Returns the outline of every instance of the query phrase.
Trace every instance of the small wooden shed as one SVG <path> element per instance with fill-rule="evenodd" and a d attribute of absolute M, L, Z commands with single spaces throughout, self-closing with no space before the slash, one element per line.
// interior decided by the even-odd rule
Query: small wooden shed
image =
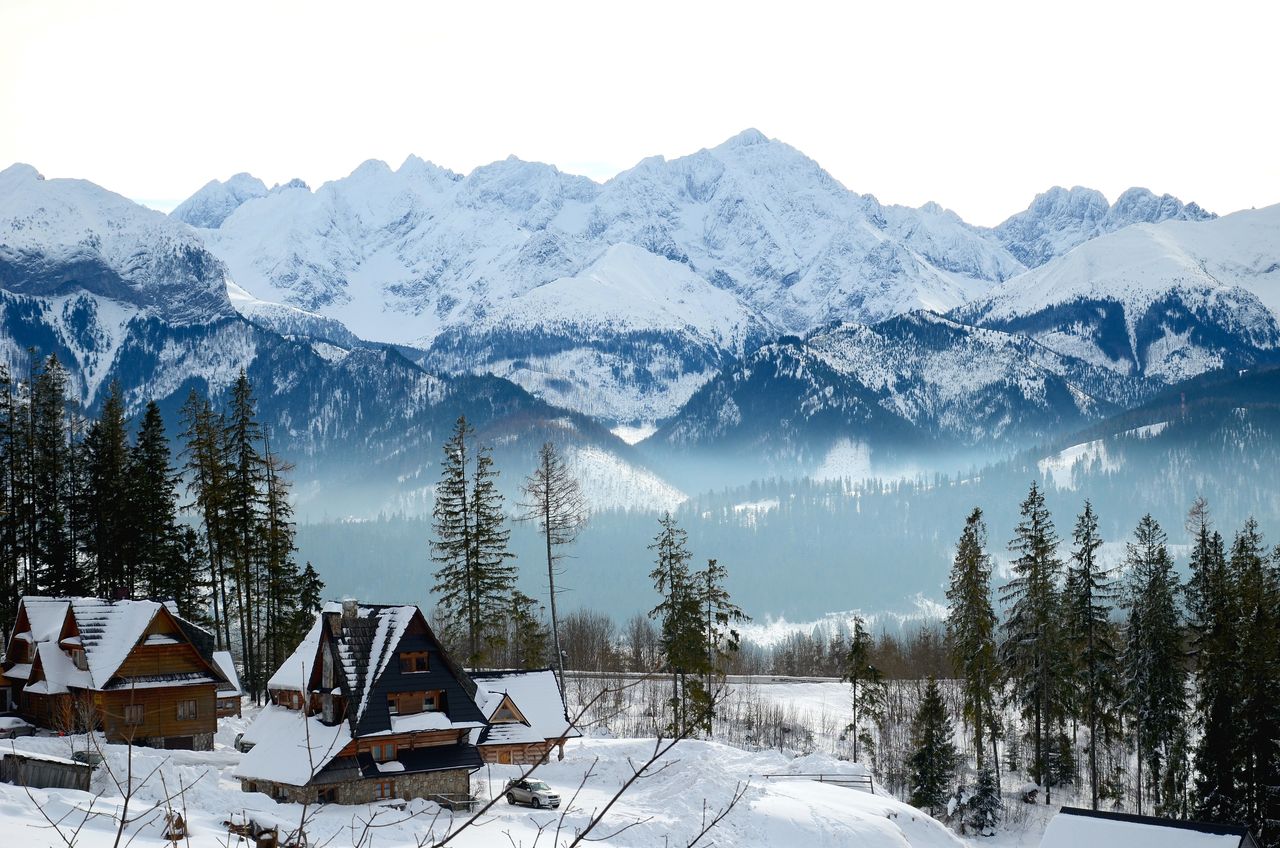
<path fill-rule="evenodd" d="M 90 765 L 59 757 L 29 752 L 0 752 L 0 781 L 33 788 L 58 788 L 88 791 L 93 769 Z"/>

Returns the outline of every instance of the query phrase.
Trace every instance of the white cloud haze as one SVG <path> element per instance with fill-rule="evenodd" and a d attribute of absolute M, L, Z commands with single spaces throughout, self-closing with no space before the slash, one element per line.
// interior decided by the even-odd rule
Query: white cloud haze
<path fill-rule="evenodd" d="M 850 188 L 892 203 L 941 202 L 975 223 L 994 224 L 1052 184 L 1094 186 L 1112 198 L 1132 184 L 1169 192 L 1221 213 L 1280 201 L 1274 38 L 1280 24 L 1277 4 L 1245 3 L 737 3 L 684 2 L 560 3 L 81 2 L 6 0 L 0 7 L 0 166 L 26 160 L 50 176 L 85 177 L 134 198 L 180 200 L 208 180 L 247 170 L 271 183 L 298 176 L 315 186 L 375 157 L 397 166 L 410 152 L 462 172 L 512 153 L 601 180 L 651 154 L 680 156 L 753 126 L 806 152 Z"/>

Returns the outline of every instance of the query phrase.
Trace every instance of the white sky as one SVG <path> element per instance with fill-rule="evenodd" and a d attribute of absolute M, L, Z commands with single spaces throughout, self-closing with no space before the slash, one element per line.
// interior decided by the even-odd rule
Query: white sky
<path fill-rule="evenodd" d="M 974 223 L 995 224 L 1052 184 L 1095 186 L 1112 199 L 1130 184 L 1172 193 L 1221 213 L 1280 201 L 1278 3 L 974 2 L 662 2 L 504 3 L 246 2 L 63 2 L 59 0 L 0 0 L 0 166 L 25 160 L 49 176 L 82 176 L 131 197 L 171 206 L 209 180 L 247 169 L 269 184 L 300 176 L 314 187 L 373 157 L 397 166 L 409 152 L 461 172 L 512 153 L 602 180 L 652 154 L 684 155 L 753 126 L 806 152 L 850 188 L 892 203 L 941 202 Z"/>

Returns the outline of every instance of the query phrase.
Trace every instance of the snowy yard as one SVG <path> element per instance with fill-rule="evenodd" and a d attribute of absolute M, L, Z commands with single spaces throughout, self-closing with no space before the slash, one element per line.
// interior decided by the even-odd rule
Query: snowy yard
<path fill-rule="evenodd" d="M 775 751 L 749 752 L 712 742 L 682 742 L 668 759 L 668 768 L 636 785 L 615 805 L 593 836 L 611 836 L 604 844 L 623 846 L 683 845 L 700 829 L 705 805 L 708 816 L 731 800 L 738 785 L 750 782 L 742 801 L 714 832 L 716 845 L 825 846 L 956 846 L 964 844 L 934 820 L 889 797 L 800 779 L 762 778 L 763 774 L 858 773 L 861 767 L 820 754 L 794 758 Z M 192 847 L 228 845 L 224 820 L 236 813 L 294 828 L 304 812 L 299 805 L 277 804 L 264 795 L 243 793 L 232 774 L 240 756 L 229 744 L 247 722 L 233 719 L 222 722 L 215 752 L 185 752 L 135 748 L 133 773 L 139 778 L 160 769 L 138 792 L 130 811 L 139 817 L 137 844 L 155 844 L 161 839 L 162 810 L 147 813 L 181 785 L 190 787 L 174 805 L 185 810 Z M 629 774 L 627 760 L 642 761 L 652 749 L 653 740 L 587 738 L 569 743 L 564 761 L 547 764 L 538 771 L 567 801 L 562 811 L 540 811 L 499 802 L 480 821 L 450 844 L 462 846 L 551 846 L 569 842 Z M 316 809 L 308 830 L 313 844 L 356 845 L 364 822 L 373 817 L 377 826 L 364 844 L 378 846 L 414 845 L 434 831 L 437 838 L 463 821 L 424 802 L 413 802 L 404 809 L 330 806 Z M 50 829 L 22 788 L 0 783 L 0 824 L 9 846 L 59 846 L 65 843 Z M 100 766 L 90 794 L 69 790 L 31 790 L 43 812 L 67 827 L 82 821 L 83 811 L 110 812 L 121 800 Z M 0 745 L 65 757 L 85 746 L 85 737 L 29 737 Z M 89 848 L 113 844 L 115 826 L 106 816 L 89 818 L 75 843 Z M 499 791 L 519 767 L 490 766 L 473 776 L 473 788 L 482 796 Z M 127 764 L 124 747 L 109 746 L 108 762 L 119 775 Z M 574 803 L 568 801 L 587 772 L 592 775 Z"/>

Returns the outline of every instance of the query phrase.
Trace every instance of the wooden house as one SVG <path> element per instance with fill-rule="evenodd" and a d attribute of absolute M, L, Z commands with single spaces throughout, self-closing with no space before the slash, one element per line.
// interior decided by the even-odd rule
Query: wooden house
<path fill-rule="evenodd" d="M 1063 807 L 1050 821 L 1040 843 L 1041 848 L 1075 848 L 1082 845 L 1091 848 L 1135 848 L 1139 846 L 1158 846 L 1162 848 L 1260 848 L 1259 844 L 1246 828 L 1234 825 L 1175 820 L 1122 813 Z"/>
<path fill-rule="evenodd" d="M 219 687 L 216 693 L 216 714 L 218 718 L 233 716 L 240 717 L 242 710 L 242 700 L 244 694 L 231 653 L 227 651 L 214 651 L 211 655 L 211 661 L 222 674 L 224 681 Z"/>
<path fill-rule="evenodd" d="M 571 724 L 554 671 L 550 670 L 473 672 L 471 676 L 477 687 L 477 703 L 488 725 L 474 734 L 477 746 L 485 762 L 507 764 L 530 764 L 546 761 L 552 749 L 557 749 L 557 759 L 563 759 L 565 740 L 582 735 Z"/>
<path fill-rule="evenodd" d="M 363 605 L 346 601 L 324 607 L 301 645 L 267 682 L 271 701 L 247 731 L 241 743 L 252 746 L 235 772 L 246 792 L 260 791 L 282 801 L 364 803 L 382 799 L 469 796 L 471 773 L 483 764 L 479 753 L 469 737 L 486 723 L 474 700 L 475 686 L 445 653 L 417 606 Z"/>
<path fill-rule="evenodd" d="M 16 691 L 18 713 L 36 725 L 67 732 L 101 728 L 110 742 L 130 741 L 159 748 L 211 749 L 216 728 L 215 692 L 227 682 L 188 637 L 185 623 L 160 602 L 87 598 L 24 597 L 20 603 L 13 632 L 6 647 L 4 674 Z"/>

